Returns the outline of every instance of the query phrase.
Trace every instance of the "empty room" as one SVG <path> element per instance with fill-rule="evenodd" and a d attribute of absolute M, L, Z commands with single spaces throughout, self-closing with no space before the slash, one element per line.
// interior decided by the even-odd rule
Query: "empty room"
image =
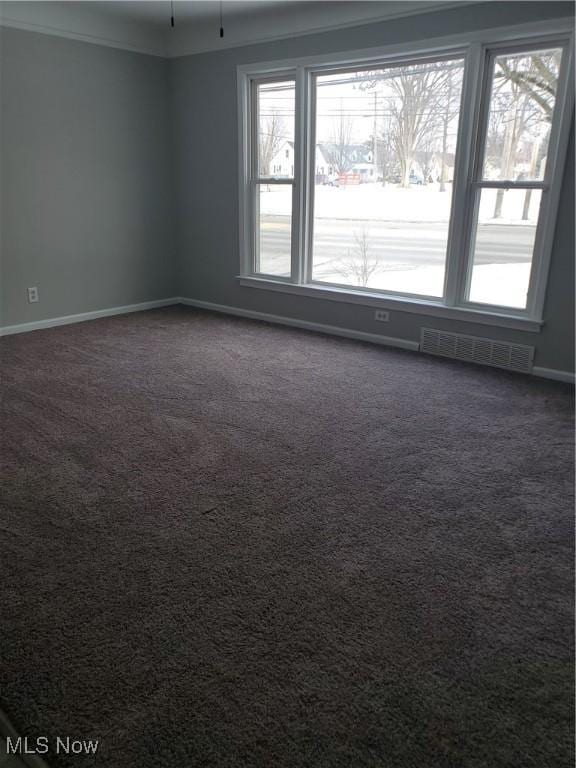
<path fill-rule="evenodd" d="M 574 763 L 574 2 L 542 1 L 153 0 L 69 2 L 0 2 L 0 768 L 571 768 Z"/>

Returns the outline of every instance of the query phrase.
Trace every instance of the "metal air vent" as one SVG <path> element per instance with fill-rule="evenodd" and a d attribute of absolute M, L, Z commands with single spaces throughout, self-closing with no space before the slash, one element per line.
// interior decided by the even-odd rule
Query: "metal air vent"
<path fill-rule="evenodd" d="M 431 354 L 512 370 L 528 373 L 532 371 L 534 352 L 534 347 L 508 343 L 490 339 L 442 331 L 426 328 L 421 328 L 421 336 L 420 351 Z"/>

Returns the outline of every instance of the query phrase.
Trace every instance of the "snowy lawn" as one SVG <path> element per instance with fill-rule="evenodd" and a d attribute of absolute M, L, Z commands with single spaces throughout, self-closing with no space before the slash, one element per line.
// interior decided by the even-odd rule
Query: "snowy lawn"
<path fill-rule="evenodd" d="M 439 191 L 439 185 L 415 186 L 405 189 L 395 185 L 367 184 L 347 187 L 315 186 L 314 194 L 313 280 L 323 282 L 363 287 L 424 296 L 441 297 L 443 293 L 446 250 L 451 200 L 451 184 L 444 193 Z M 470 299 L 475 302 L 521 308 L 525 307 L 535 229 L 540 200 L 539 194 L 533 194 L 530 201 L 528 221 L 522 219 L 525 196 L 516 192 L 504 194 L 500 218 L 493 219 L 497 190 L 484 189 L 479 214 L 479 234 L 471 283 Z M 290 261 L 290 240 L 291 186 L 261 187 L 260 203 L 261 219 L 261 270 L 274 274 L 286 274 Z M 363 257 L 357 241 L 364 235 L 368 244 L 368 255 Z M 369 266 L 369 275 L 360 275 L 362 261 Z"/>
<path fill-rule="evenodd" d="M 359 219 L 410 222 L 448 222 L 450 213 L 452 185 L 447 183 L 445 192 L 440 192 L 438 184 L 402 188 L 397 185 L 363 184 L 355 186 L 332 187 L 324 185 L 316 185 L 314 189 L 314 200 L 315 218 Z M 261 209 L 262 214 L 287 215 L 291 208 L 292 187 L 285 185 L 262 186 Z M 521 221 L 524 196 L 506 193 L 501 216 L 497 221 L 501 223 L 515 223 L 522 225 L 530 223 Z M 497 192 L 492 188 L 483 191 L 482 209 L 493 210 Z M 533 193 L 531 202 L 529 219 L 533 224 L 538 216 L 539 196 Z"/>

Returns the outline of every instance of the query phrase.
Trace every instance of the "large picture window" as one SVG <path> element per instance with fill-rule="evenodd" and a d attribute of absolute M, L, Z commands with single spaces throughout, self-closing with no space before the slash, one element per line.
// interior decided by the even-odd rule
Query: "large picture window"
<path fill-rule="evenodd" d="M 464 60 L 459 58 L 315 76 L 315 123 L 316 127 L 312 278 L 318 281 L 406 294 L 439 297 L 443 295 L 455 152 L 460 109 Z"/>
<path fill-rule="evenodd" d="M 239 69 L 241 178 L 241 279 L 260 287 L 359 302 L 399 303 L 470 315 L 540 323 L 573 96 L 571 79 L 572 37 L 570 31 L 531 32 L 503 30 L 484 40 L 439 42 L 430 50 L 375 52 L 354 63 L 354 56 Z"/>

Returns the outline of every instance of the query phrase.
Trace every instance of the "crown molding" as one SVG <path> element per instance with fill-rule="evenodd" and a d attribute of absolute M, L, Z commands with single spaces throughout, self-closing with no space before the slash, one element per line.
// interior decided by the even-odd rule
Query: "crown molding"
<path fill-rule="evenodd" d="M 270 29 L 266 30 L 267 21 L 265 11 L 250 18 L 237 17 L 228 23 L 232 28 L 232 34 L 226 29 L 227 38 L 221 39 L 217 37 L 213 21 L 193 25 L 189 23 L 177 28 L 167 46 L 169 59 L 217 51 L 285 40 L 375 24 L 387 21 L 473 5 L 481 5 L 486 2 L 492 2 L 496 0 L 415 0 L 415 2 L 398 2 L 394 4 L 397 8 L 388 12 L 320 24 L 311 19 L 308 28 L 298 28 L 279 34 L 270 30 L 282 27 L 282 23 L 269 24 Z M 278 11 L 269 12 L 269 17 L 277 19 Z M 301 19 L 306 11 L 300 9 L 299 18 Z M 237 37 L 233 37 L 235 31 L 232 25 L 236 25 L 236 33 Z M 302 7 L 306 9 L 306 2 L 301 2 Z M 213 42 L 209 42 L 213 31 Z M 402 4 L 408 6 L 404 10 Z"/>
<path fill-rule="evenodd" d="M 227 38 L 223 40 L 217 36 L 213 20 L 181 23 L 175 30 L 165 30 L 122 20 L 83 8 L 81 3 L 0 2 L 0 27 L 8 27 L 100 45 L 163 58 L 175 58 L 307 36 L 465 6 L 478 4 L 483 0 L 415 0 L 417 7 L 411 1 L 404 10 L 398 1 L 389 12 L 321 23 L 318 8 L 308 11 L 304 2 L 296 15 L 294 10 L 286 11 L 281 24 L 287 31 L 281 34 L 276 34 L 278 11 L 270 9 L 244 17 L 234 15 L 228 22 Z M 303 22 L 308 13 L 308 24 Z M 342 8 L 352 5 L 342 3 Z M 330 17 L 334 18 L 333 6 Z"/>
<path fill-rule="evenodd" d="M 9 19 L 0 18 L 0 27 L 4 27 L 17 29 L 69 39 L 87 43 L 110 47 L 131 52 L 163 58 L 169 58 L 168 52 L 162 48 L 151 48 L 127 42 L 85 33 L 80 33 L 68 30 L 63 30 L 38 24 Z"/>
<path fill-rule="evenodd" d="M 13 2 L 0 2 L 0 27 L 12 28 L 75 40 L 152 56 L 166 58 L 169 54 L 163 34 L 137 23 L 132 24 L 109 17 L 82 6 L 81 2 L 69 3 L 69 11 L 63 3 Z"/>
<path fill-rule="evenodd" d="M 391 0 L 387 11 L 371 14 L 367 3 L 362 3 L 363 9 L 360 15 L 350 17 L 355 2 L 330 3 L 329 13 L 322 11 L 321 4 L 301 2 L 297 9 L 293 6 L 281 9 L 263 7 L 261 11 L 244 14 L 225 14 L 226 38 L 220 39 L 214 19 L 202 19 L 178 22 L 175 29 L 104 13 L 77 0 L 66 2 L 20 2 L 0 0 L 0 27 L 9 27 L 169 59 L 246 47 L 359 27 L 472 6 L 485 5 L 499 0 Z M 281 34 L 277 33 L 278 28 L 285 30 Z"/>

